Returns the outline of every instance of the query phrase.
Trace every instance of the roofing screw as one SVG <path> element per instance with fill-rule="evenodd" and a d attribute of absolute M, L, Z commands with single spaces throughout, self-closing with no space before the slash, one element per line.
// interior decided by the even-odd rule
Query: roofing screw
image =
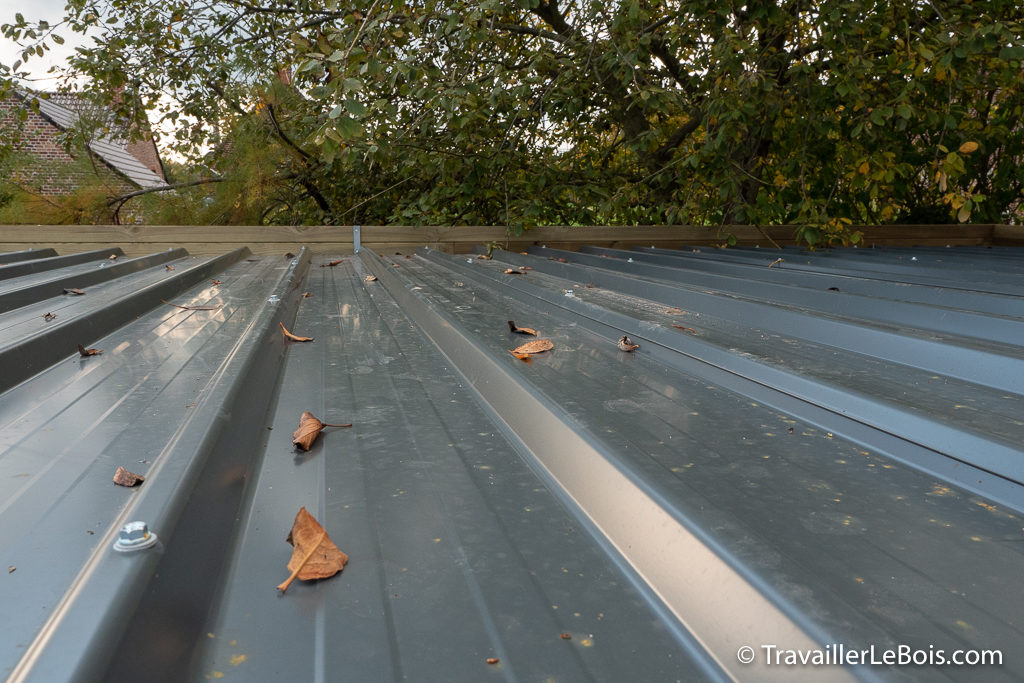
<path fill-rule="evenodd" d="M 130 552 L 143 549 L 148 548 L 156 544 L 157 540 L 157 534 L 150 532 L 146 523 L 142 521 L 134 521 L 124 524 L 120 530 L 118 539 L 113 546 L 114 550 L 120 552 Z"/>

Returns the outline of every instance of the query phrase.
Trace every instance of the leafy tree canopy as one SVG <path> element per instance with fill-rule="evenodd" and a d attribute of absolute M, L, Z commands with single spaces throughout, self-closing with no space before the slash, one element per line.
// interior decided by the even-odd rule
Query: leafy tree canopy
<path fill-rule="evenodd" d="M 149 110 L 177 124 L 174 144 L 217 178 L 216 194 L 236 197 L 236 218 L 277 222 L 506 224 L 517 230 L 537 224 L 793 223 L 811 244 L 847 236 L 848 223 L 1011 221 L 1022 218 L 1024 29 L 1019 0 L 809 0 L 726 2 L 715 0 L 414 0 L 69 0 L 64 27 L 41 26 L 19 16 L 2 30 L 26 47 L 25 59 L 62 30 L 89 32 L 95 42 L 77 52 L 72 68 L 109 94 L 122 87 L 121 113 L 141 119 Z"/>

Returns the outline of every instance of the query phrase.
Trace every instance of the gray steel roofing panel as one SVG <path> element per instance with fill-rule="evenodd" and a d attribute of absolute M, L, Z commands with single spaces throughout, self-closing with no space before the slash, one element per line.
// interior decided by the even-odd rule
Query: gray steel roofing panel
<path fill-rule="evenodd" d="M 0 280 L 8 279 L 34 273 L 39 273 L 78 264 L 105 259 L 111 256 L 123 256 L 124 252 L 119 248 L 108 248 L 83 252 L 62 256 L 54 255 L 13 262 L 0 266 Z"/>
<path fill-rule="evenodd" d="M 322 257 L 244 259 L 240 252 L 168 272 L 160 264 L 91 286 L 86 297 L 41 300 L 0 315 L 0 345 L 20 352 L 1 354 L 5 391 L 0 397 L 0 538 L 0 559 L 15 569 L 0 581 L 0 602 L 19 617 L 0 621 L 0 672 L 14 680 L 203 679 L 221 674 L 255 680 L 326 678 L 472 680 L 494 675 L 511 680 L 666 680 L 702 678 L 904 678 L 908 669 L 745 667 L 734 659 L 737 644 L 957 647 L 1001 648 L 1007 661 L 1002 668 L 912 669 L 908 675 L 959 680 L 1024 676 L 1018 592 L 1005 590 L 1020 576 L 1021 540 L 1020 387 L 1008 376 L 1002 389 L 915 370 L 882 343 L 879 358 L 844 339 L 822 339 L 821 314 L 805 308 L 797 325 L 771 332 L 759 311 L 794 305 L 800 290 L 776 286 L 764 308 L 731 306 L 736 293 L 705 289 L 734 280 L 625 277 L 591 265 L 536 260 L 525 276 L 504 275 L 505 263 L 423 252 L 415 258 L 381 258 L 368 251 L 328 269 Z M 299 504 L 312 510 L 352 561 L 340 576 L 273 594 L 292 549 L 283 541 Z M 162 539 L 159 548 L 126 557 L 109 549 L 120 522 L 145 518 Z M 289 437 L 302 410 L 355 426 L 324 432 L 310 453 L 295 453 Z M 525 339 L 507 332 L 509 317 L 554 340 L 556 348 L 525 365 L 506 351 Z M 133 462 L 148 478 L 139 490 L 120 489 L 109 482 L 114 466 Z M 949 358 L 970 358 L 972 341 L 927 333 Z M 183 311 L 158 303 L 170 293 L 180 303 L 217 302 L 216 311 Z M 102 357 L 69 357 L 77 335 L 106 350 Z M 1020 345 L 989 345 L 985 348 L 1011 371 Z M 285 345 L 277 321 L 317 341 Z M 25 275 L 0 286 L 28 291 L 45 276 Z M 642 346 L 625 355 L 613 343 L 625 332 Z M 48 331 L 38 312 L 64 305 Z M 843 330 L 875 326 L 853 315 Z M 38 355 L 38 375 L 16 365 Z M 907 324 L 904 339 L 926 338 Z"/>
<path fill-rule="evenodd" d="M 5 266 L 16 262 L 20 262 L 34 259 L 45 258 L 58 255 L 53 248 L 47 248 L 45 249 L 32 249 L 13 252 L 8 252 L 0 253 L 0 264 Z"/>

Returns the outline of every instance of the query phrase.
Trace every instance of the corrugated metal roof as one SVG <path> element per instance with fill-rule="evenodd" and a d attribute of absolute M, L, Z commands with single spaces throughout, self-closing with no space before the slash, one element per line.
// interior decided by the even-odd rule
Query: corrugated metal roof
<path fill-rule="evenodd" d="M 0 673 L 11 681 L 96 680 L 488 680 L 902 679 L 1011 680 L 1023 677 L 1020 579 L 1024 549 L 1023 284 L 1019 249 L 745 250 L 537 249 L 522 254 L 496 251 L 492 260 L 427 251 L 392 255 L 253 257 L 244 248 L 209 260 L 174 250 L 136 259 L 47 255 L 0 267 L 0 560 L 0 606 Z M 766 645 L 804 651 L 834 644 L 853 649 L 956 650 L 1002 650 L 1003 665 L 983 667 L 795 667 L 766 663 Z M 341 575 L 276 592 L 292 552 L 284 539 L 300 506 L 308 508 L 351 559 Z M 294 450 L 291 435 L 305 410 L 353 428 L 326 430 L 308 453 Z M 161 542 L 129 555 L 111 549 L 123 522 L 145 520 Z M 523 363 L 508 351 L 529 338 L 509 332 L 507 320 L 537 331 L 555 347 Z M 136 490 L 110 481 L 118 465 L 147 476 Z M 285 342 L 278 322 L 314 343 Z M 631 354 L 616 347 L 623 334 L 640 346 Z M 742 646 L 754 647 L 754 664 L 737 661 Z M 76 345 L 103 349 L 102 356 L 81 357 Z"/>
<path fill-rule="evenodd" d="M 167 182 L 127 151 L 127 141 L 109 135 L 93 139 L 88 142 L 89 149 L 114 169 L 142 188 L 162 186 Z M 27 97 L 38 103 L 39 111 L 59 127 L 65 130 L 73 128 L 79 121 L 79 108 L 87 108 L 91 111 L 97 111 L 96 107 L 90 107 L 79 99 L 69 94 L 54 94 L 47 97 L 39 97 L 32 93 L 22 93 Z"/>

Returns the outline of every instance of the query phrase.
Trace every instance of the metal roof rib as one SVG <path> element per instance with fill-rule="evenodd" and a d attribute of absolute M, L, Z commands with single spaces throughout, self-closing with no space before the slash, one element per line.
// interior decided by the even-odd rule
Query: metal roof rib
<path fill-rule="evenodd" d="M 255 257 L 245 248 L 205 259 L 179 248 L 130 259 L 114 248 L 64 256 L 46 250 L 16 253 L 0 271 L 0 567 L 0 605 L 0 673 L 8 682 L 120 680 L 459 680 L 902 680 L 917 677 L 968 681 L 1024 678 L 1024 596 L 1013 590 L 1024 556 L 1024 334 L 1024 252 L 1018 249 L 838 250 L 828 254 L 784 250 L 530 249 L 524 254 L 495 250 L 489 259 L 423 249 L 407 254 L 312 255 L 304 246 L 296 255 Z M 785 666 L 767 663 L 763 645 L 810 652 L 834 643 L 849 649 L 999 649 L 1004 661 L 999 667 Z M 341 575 L 276 591 L 293 549 L 284 540 L 300 505 L 308 509 L 350 559 Z M 143 520 L 159 541 L 151 548 L 123 554 L 112 547 L 124 522 Z M 291 436 L 303 411 L 351 428 L 327 428 L 307 451 L 294 449 Z M 529 338 L 509 331 L 509 319 L 554 344 L 525 363 L 508 351 Z M 110 479 L 119 465 L 146 477 L 136 489 L 117 486 Z M 626 354 L 615 344 L 624 334 L 640 347 Z M 755 648 L 754 664 L 737 661 L 742 646 Z M 286 341 L 281 325 L 313 342 Z M 81 357 L 77 344 L 104 352 Z"/>

